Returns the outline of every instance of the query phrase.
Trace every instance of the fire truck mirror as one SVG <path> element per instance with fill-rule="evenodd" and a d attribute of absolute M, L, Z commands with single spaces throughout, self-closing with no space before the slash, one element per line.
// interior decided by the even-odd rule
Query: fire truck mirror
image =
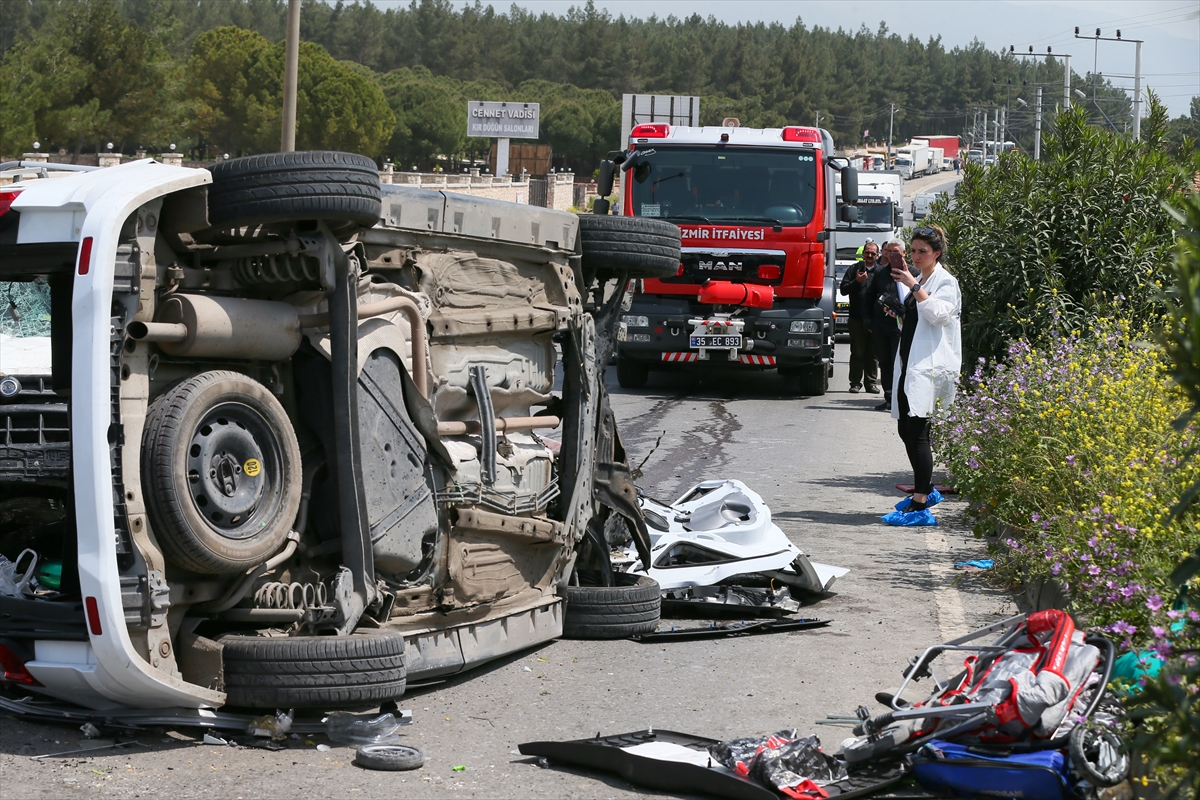
<path fill-rule="evenodd" d="M 857 206 L 849 205 L 843 205 L 840 209 L 840 221 L 848 223 L 855 223 L 859 221 L 859 210 Z"/>
<path fill-rule="evenodd" d="M 614 176 L 616 165 L 612 160 L 604 159 L 600 164 L 597 181 L 598 193 L 601 197 L 606 197 L 612 193 L 614 180 Z"/>
<path fill-rule="evenodd" d="M 841 169 L 841 190 L 843 202 L 849 205 L 855 205 L 858 201 L 858 182 L 857 171 L 851 166 L 846 166 Z"/>

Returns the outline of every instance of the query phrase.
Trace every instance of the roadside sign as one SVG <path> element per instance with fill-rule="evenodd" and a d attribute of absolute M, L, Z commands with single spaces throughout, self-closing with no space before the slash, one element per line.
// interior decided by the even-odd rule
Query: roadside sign
<path fill-rule="evenodd" d="M 490 101 L 470 101 L 468 105 L 468 115 L 467 136 L 474 137 L 508 139 L 535 139 L 539 138 L 540 104 L 534 103 Z"/>

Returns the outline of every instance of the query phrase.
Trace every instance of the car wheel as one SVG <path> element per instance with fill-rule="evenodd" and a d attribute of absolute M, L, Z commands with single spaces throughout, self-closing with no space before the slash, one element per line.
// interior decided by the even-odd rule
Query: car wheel
<path fill-rule="evenodd" d="M 566 591 L 566 604 L 563 634 L 564 638 L 601 640 L 626 638 L 656 631 L 661 615 L 661 592 L 658 583 L 647 576 L 625 573 L 614 573 L 614 586 L 567 586 Z"/>
<path fill-rule="evenodd" d="M 579 216 L 582 251 L 582 264 L 585 270 L 594 271 L 597 277 L 603 280 L 626 274 L 630 278 L 665 278 L 677 275 L 680 267 L 680 229 L 671 223 L 649 218 L 584 214 Z"/>
<path fill-rule="evenodd" d="M 354 764 L 367 769 L 386 771 L 404 771 L 417 769 L 423 766 L 425 761 L 425 754 L 421 749 L 413 746 L 397 744 L 370 744 L 357 747 Z"/>
<path fill-rule="evenodd" d="M 223 645 L 224 671 L 228 705 L 252 708 L 300 708 L 323 709 L 372 707 L 403 696 L 406 684 L 404 657 L 405 642 L 403 635 L 372 630 L 341 636 L 262 637 L 243 635 L 224 635 L 217 640 Z"/>
<path fill-rule="evenodd" d="M 237 573 L 262 563 L 281 547 L 295 520 L 301 495 L 301 459 L 294 430 L 282 406 L 265 386 L 244 375 L 230 371 L 209 371 L 176 385 L 156 400 L 145 429 L 143 448 L 143 482 L 153 530 L 169 561 L 183 568 L 205 574 Z"/>
<path fill-rule="evenodd" d="M 209 168 L 214 180 L 208 191 L 209 222 L 215 229 L 229 229 L 296 221 L 326 221 L 335 229 L 374 226 L 381 216 L 381 191 L 378 171 L 374 160 L 358 154 L 330 151 L 301 151 L 250 156 L 219 162 Z"/>
<path fill-rule="evenodd" d="M 624 389 L 643 389 L 647 384 L 650 370 L 647 362 L 629 359 L 618 356 L 617 361 L 617 374 L 618 384 Z"/>

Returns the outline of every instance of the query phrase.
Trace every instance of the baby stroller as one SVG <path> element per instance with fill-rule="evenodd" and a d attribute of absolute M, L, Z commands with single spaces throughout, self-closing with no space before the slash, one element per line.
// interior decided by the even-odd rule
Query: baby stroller
<path fill-rule="evenodd" d="M 1116 785 L 1128 776 L 1129 758 L 1119 737 L 1108 727 L 1120 713 L 1119 704 L 1105 692 L 1115 658 L 1114 645 L 1103 635 L 1076 630 L 1071 617 L 1064 611 L 1050 610 L 1012 617 L 953 640 L 927 648 L 904 672 L 904 681 L 894 695 L 876 695 L 892 709 L 874 718 L 861 706 L 857 713 L 856 737 L 843 742 L 841 755 L 851 766 L 906 757 L 922 787 L 937 793 L 1044 800 L 1091 796 L 1097 788 Z M 960 672 L 945 681 L 935 677 L 935 658 L 968 652 Z M 934 691 L 921 702 L 909 703 L 900 698 L 911 683 L 926 678 L 934 679 Z M 978 639 L 1000 632 L 993 644 L 977 644 Z"/>

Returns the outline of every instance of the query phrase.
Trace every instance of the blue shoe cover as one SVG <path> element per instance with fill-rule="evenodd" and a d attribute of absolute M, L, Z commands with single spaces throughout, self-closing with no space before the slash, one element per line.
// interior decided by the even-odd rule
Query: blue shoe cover
<path fill-rule="evenodd" d="M 938 522 L 928 509 L 907 513 L 900 511 L 890 512 L 881 518 L 884 523 L 894 526 L 910 527 L 937 526 Z"/>
<path fill-rule="evenodd" d="M 935 487 L 927 496 L 926 504 L 927 508 L 934 506 L 942 501 L 943 497 Z M 911 501 L 911 497 L 906 497 L 897 503 L 894 508 L 898 511 L 903 511 L 907 508 Z"/>

